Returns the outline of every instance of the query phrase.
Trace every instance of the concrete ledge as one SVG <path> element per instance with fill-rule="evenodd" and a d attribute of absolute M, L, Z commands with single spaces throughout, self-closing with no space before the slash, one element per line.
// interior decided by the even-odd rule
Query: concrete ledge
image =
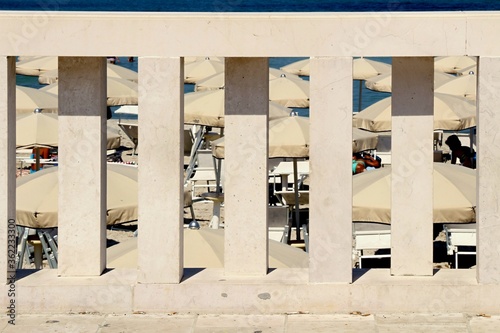
<path fill-rule="evenodd" d="M 16 305 L 18 313 L 76 313 L 80 312 L 117 313 L 131 313 L 135 311 L 143 311 L 149 313 L 166 313 L 261 314 L 275 314 L 304 312 L 317 313 L 348 313 L 356 310 L 365 313 L 482 313 L 499 314 L 498 301 L 500 294 L 500 285 L 479 285 L 475 279 L 475 270 L 439 270 L 431 277 L 393 277 L 388 269 L 354 270 L 354 282 L 350 284 L 309 284 L 307 269 L 275 269 L 263 278 L 232 278 L 225 276 L 223 269 L 205 269 L 201 270 L 186 270 L 181 284 L 136 284 L 137 270 L 113 270 L 94 278 L 80 278 L 58 277 L 56 270 L 24 271 L 18 272 Z M 6 291 L 4 291 L 3 304 L 7 304 Z"/>

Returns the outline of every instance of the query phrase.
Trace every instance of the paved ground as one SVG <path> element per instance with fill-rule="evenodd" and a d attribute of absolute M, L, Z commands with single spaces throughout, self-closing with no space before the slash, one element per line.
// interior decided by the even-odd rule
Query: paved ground
<path fill-rule="evenodd" d="M 395 314 L 377 315 L 355 313 L 351 314 L 320 315 L 302 314 L 272 315 L 220 315 L 142 314 L 120 315 L 80 314 L 46 315 L 18 315 L 15 320 L 15 326 L 9 324 L 7 319 L 1 319 L 1 332 L 63 332 L 67 333 L 76 332 L 97 332 L 101 333 L 112 332 L 206 332 L 247 332 L 251 333 L 282 332 L 290 333 L 301 332 L 329 332 L 398 333 L 407 332 L 416 333 L 420 332 L 431 333 L 444 332 L 448 333 L 463 332 L 471 333 L 488 332 L 500 332 L 500 316 L 492 316 L 485 314 L 466 315 L 462 314 L 413 314 L 401 315 Z"/>

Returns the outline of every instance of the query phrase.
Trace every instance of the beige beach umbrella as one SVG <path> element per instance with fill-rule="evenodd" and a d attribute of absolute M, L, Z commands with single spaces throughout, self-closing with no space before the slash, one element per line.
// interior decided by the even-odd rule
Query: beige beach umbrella
<path fill-rule="evenodd" d="M 58 57 L 54 56 L 45 56 L 41 57 L 36 57 L 16 62 L 16 74 L 31 76 L 38 76 L 43 73 L 50 70 L 57 69 L 58 65 Z"/>
<path fill-rule="evenodd" d="M 58 114 L 35 112 L 30 114 L 27 113 L 18 115 L 16 121 L 16 148 L 22 148 L 47 147 L 58 147 Z"/>
<path fill-rule="evenodd" d="M 196 91 L 201 91 L 212 90 L 223 89 L 225 85 L 225 72 L 220 72 L 222 73 L 215 74 L 211 76 L 197 82 L 194 89 Z M 295 75 L 286 73 L 281 70 L 273 68 L 269 68 L 269 79 L 271 80 L 282 76 L 283 75 L 290 77 L 299 79 L 299 77 Z"/>
<path fill-rule="evenodd" d="M 269 98 L 270 100 L 287 107 L 298 108 L 309 108 L 309 81 L 286 76 L 281 76 L 277 78 L 269 81 Z"/>
<path fill-rule="evenodd" d="M 219 90 L 213 90 L 188 93 L 184 95 L 184 124 L 202 125 L 216 127 L 224 127 L 224 89 Z M 269 105 L 269 118 L 272 119 L 289 116 L 291 110 L 278 104 L 270 102 Z"/>
<path fill-rule="evenodd" d="M 370 78 L 379 76 L 379 75 L 391 72 L 392 66 L 388 64 L 382 62 L 369 59 L 362 57 L 353 60 L 353 80 L 359 80 L 358 99 L 358 112 L 361 111 L 362 105 L 362 81 L 366 80 Z"/>
<path fill-rule="evenodd" d="M 476 109 L 474 104 L 460 97 L 450 95 L 434 93 L 434 130 L 461 130 L 476 126 Z M 384 131 L 391 131 L 392 121 L 391 117 L 392 113 L 391 97 L 388 97 L 376 103 L 353 116 L 353 126 L 359 128 L 375 132 Z"/>
<path fill-rule="evenodd" d="M 224 229 L 218 229 L 203 228 L 196 230 L 188 229 L 184 229 L 183 253 L 184 265 L 185 268 L 223 268 L 224 262 Z M 308 257 L 306 252 L 277 241 L 269 240 L 269 268 L 308 268 Z M 137 246 L 138 238 L 133 238 L 122 243 L 112 246 L 107 249 L 107 268 L 137 268 L 137 261 L 138 255 Z"/>
<path fill-rule="evenodd" d="M 269 158 L 284 157 L 290 157 L 305 158 L 309 157 L 309 148 L 310 144 L 309 137 L 309 118 L 297 116 L 293 116 L 274 120 L 269 122 Z M 358 152 L 377 148 L 378 142 L 378 134 L 355 128 L 353 128 L 353 152 Z M 225 149 L 225 140 L 224 137 L 212 141 L 212 152 L 213 156 L 220 159 L 224 159 Z"/>
<path fill-rule="evenodd" d="M 310 74 L 310 59 L 308 58 L 306 59 L 300 60 L 279 68 L 283 71 L 287 73 L 296 75 L 301 76 L 309 76 Z"/>
<path fill-rule="evenodd" d="M 16 148 L 22 148 L 51 147 L 58 147 L 58 115 L 35 112 L 30 114 L 21 114 L 17 116 L 16 125 Z M 121 138 L 117 130 L 108 126 L 107 129 L 107 149 L 115 149 L 119 147 L 121 142 Z"/>
<path fill-rule="evenodd" d="M 16 221 L 18 225 L 34 228 L 48 228 L 57 227 L 58 219 L 58 167 L 51 167 L 29 175 L 17 178 L 16 183 Z M 112 225 L 137 220 L 137 167 L 121 164 L 107 164 L 107 224 Z"/>
<path fill-rule="evenodd" d="M 444 163 L 434 163 L 433 182 L 433 223 L 443 223 L 447 222 L 460 223 L 475 222 L 476 194 L 476 171 L 462 166 Z M 376 222 L 389 224 L 391 220 L 391 184 L 392 178 L 390 165 L 386 167 L 364 172 L 353 176 L 353 221 L 360 222 Z"/>
<path fill-rule="evenodd" d="M 184 65 L 186 65 L 195 62 L 199 62 L 204 60 L 207 58 L 208 58 L 215 61 L 224 62 L 224 57 L 208 56 L 187 56 L 189 57 L 184 57 Z"/>
<path fill-rule="evenodd" d="M 138 84 L 134 82 L 128 80 L 110 77 L 107 77 L 107 106 L 132 105 L 138 105 Z M 57 95 L 58 93 L 58 81 L 47 86 L 40 88 L 39 90 Z"/>
<path fill-rule="evenodd" d="M 37 109 L 43 110 L 44 113 L 57 113 L 58 107 L 58 97 L 55 95 L 45 91 L 38 89 L 21 86 L 16 86 L 16 113 L 33 113 L 34 110 Z"/>
<path fill-rule="evenodd" d="M 471 101 L 476 101 L 477 79 L 476 75 L 472 74 L 470 75 L 465 75 L 459 76 L 450 80 L 439 85 L 435 85 L 435 92 L 438 93 L 447 94 L 464 97 Z"/>
<path fill-rule="evenodd" d="M 478 65 L 475 57 L 463 56 L 443 56 L 441 57 L 435 57 L 434 63 L 434 67 L 435 71 L 455 74 L 459 71 L 467 67 Z"/>
<path fill-rule="evenodd" d="M 353 80 L 365 80 L 377 76 L 381 74 L 390 73 L 392 68 L 393 67 L 389 64 L 378 61 L 373 60 L 362 57 L 363 58 L 358 58 L 353 60 Z"/>
<path fill-rule="evenodd" d="M 197 61 L 184 65 L 184 83 L 195 83 L 198 81 L 213 75 L 224 71 L 224 63 L 218 60 L 214 60 L 208 57 L 207 57 L 202 60 Z"/>
<path fill-rule="evenodd" d="M 107 77 L 117 78 L 119 79 L 123 79 L 137 83 L 138 81 L 138 73 L 134 71 L 124 67 L 115 64 L 107 63 Z M 57 68 L 40 74 L 38 80 L 40 84 L 50 84 L 54 83 L 58 81 L 58 70 Z"/>
<path fill-rule="evenodd" d="M 392 73 L 386 73 L 367 79 L 365 83 L 366 88 L 374 91 L 385 92 L 392 92 Z M 446 73 L 434 72 L 434 85 L 435 87 L 451 80 L 455 78 L 455 76 Z"/>

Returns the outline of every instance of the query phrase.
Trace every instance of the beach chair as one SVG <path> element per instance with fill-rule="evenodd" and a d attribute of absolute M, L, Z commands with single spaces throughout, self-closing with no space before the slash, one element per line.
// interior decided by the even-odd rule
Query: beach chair
<path fill-rule="evenodd" d="M 136 123 L 127 123 L 120 122 L 118 125 L 127 137 L 131 140 L 134 145 L 132 154 L 135 155 L 138 145 L 138 124 Z"/>
<path fill-rule="evenodd" d="M 207 189 L 203 192 L 211 192 L 211 190 L 215 191 L 217 184 L 216 185 L 217 178 L 215 166 L 215 161 L 212 155 L 212 151 L 207 149 L 200 149 L 197 153 L 197 164 L 194 170 L 194 174 L 189 180 L 192 185 L 192 196 L 193 200 L 198 201 L 203 199 L 197 195 L 197 189 Z"/>
<path fill-rule="evenodd" d="M 42 261 L 45 257 L 50 268 L 57 268 L 58 262 L 57 228 L 41 229 L 35 229 L 26 227 L 18 226 L 18 251 L 16 259 L 17 263 L 17 268 L 20 269 L 26 264 L 35 263 L 36 268 L 38 269 L 42 268 Z"/>
<path fill-rule="evenodd" d="M 459 266 L 459 256 L 465 255 L 469 256 L 476 255 L 476 223 L 468 223 L 464 224 L 444 224 L 443 227 L 446 237 L 447 254 L 454 256 L 454 267 L 456 270 Z"/>
<path fill-rule="evenodd" d="M 290 221 L 288 215 L 288 206 L 268 206 L 268 231 L 269 239 L 275 240 L 287 244 L 289 240 Z"/>
<path fill-rule="evenodd" d="M 387 224 L 367 222 L 353 222 L 353 230 L 354 242 L 353 257 L 358 259 L 359 268 L 362 268 L 362 259 L 375 259 L 390 258 L 391 238 L 390 232 L 391 226 Z M 377 253 L 378 250 L 382 250 L 383 253 Z M 370 249 L 370 254 L 365 253 Z"/>

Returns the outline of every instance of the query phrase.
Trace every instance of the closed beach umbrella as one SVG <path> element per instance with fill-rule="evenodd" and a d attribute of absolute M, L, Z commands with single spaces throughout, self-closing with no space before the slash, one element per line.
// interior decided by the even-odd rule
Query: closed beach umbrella
<path fill-rule="evenodd" d="M 45 91 L 42 91 L 38 89 L 21 86 L 16 86 L 16 113 L 33 113 L 34 109 L 39 109 L 46 113 L 57 113 L 58 107 L 58 97 L 55 95 Z"/>
<path fill-rule="evenodd" d="M 54 56 L 44 56 L 42 57 L 36 57 L 17 62 L 16 65 L 16 74 L 31 76 L 38 76 L 43 73 L 55 69 L 57 69 L 58 65 L 58 57 Z"/>
<path fill-rule="evenodd" d="M 195 91 L 201 91 L 212 90 L 223 89 L 225 85 L 224 79 L 226 73 L 222 72 L 217 74 L 216 74 L 199 81 L 195 85 Z M 294 77 L 298 79 L 298 76 L 291 74 L 286 73 L 281 70 L 273 68 L 269 68 L 269 79 L 271 80 L 279 77 L 283 75 L 286 75 L 290 77 Z"/>
<path fill-rule="evenodd" d="M 434 130 L 461 130 L 476 126 L 476 108 L 474 104 L 462 98 L 456 96 L 434 93 Z M 353 116 L 353 126 L 359 128 L 375 132 L 382 131 L 390 131 L 392 124 L 391 114 L 392 115 L 391 97 L 387 97 L 363 110 Z"/>
<path fill-rule="evenodd" d="M 477 79 L 476 75 L 472 74 L 470 75 L 465 75 L 459 76 L 450 80 L 439 85 L 435 85 L 435 92 L 437 93 L 448 94 L 456 96 L 464 97 L 471 101 L 476 101 L 476 95 Z"/>
<path fill-rule="evenodd" d="M 474 66 L 477 64 L 475 57 L 463 56 L 444 56 L 440 57 L 435 57 L 434 63 L 434 67 L 435 71 L 455 74 L 459 71 L 467 67 Z"/>
<path fill-rule="evenodd" d="M 310 59 L 308 58 L 309 59 L 305 59 L 297 61 L 285 66 L 281 67 L 280 69 L 285 72 L 296 75 L 301 76 L 309 76 L 310 74 Z"/>
<path fill-rule="evenodd" d="M 48 228 L 57 227 L 58 223 L 58 167 L 51 167 L 23 177 L 17 178 L 16 183 L 16 221 L 18 225 L 34 228 Z M 137 220 L 137 167 L 121 164 L 107 164 L 107 224 L 110 225 Z"/>
<path fill-rule="evenodd" d="M 130 105 L 138 105 L 138 84 L 134 82 L 128 80 L 110 77 L 107 77 L 107 106 Z M 40 90 L 45 92 L 49 92 L 56 95 L 58 94 L 58 81 L 49 85 L 39 89 Z"/>
<path fill-rule="evenodd" d="M 218 229 L 202 228 L 197 230 L 184 229 L 183 253 L 184 265 L 185 268 L 223 268 L 224 262 L 224 229 Z M 308 268 L 308 257 L 306 252 L 277 241 L 269 240 L 269 268 Z M 107 268 L 137 268 L 137 260 L 138 256 L 137 245 L 138 238 L 132 238 L 125 242 L 112 246 L 107 249 Z"/>
<path fill-rule="evenodd" d="M 224 89 L 214 90 L 188 93 L 184 95 L 184 124 L 202 125 L 216 127 L 224 127 Z M 270 102 L 269 105 L 269 118 L 274 119 L 288 116 L 291 110 L 278 104 Z"/>
<path fill-rule="evenodd" d="M 220 73 L 224 71 L 224 63 L 218 60 L 214 60 L 208 57 L 201 60 L 197 61 L 184 65 L 184 83 L 195 83 L 200 80 L 204 79 L 215 74 Z"/>
<path fill-rule="evenodd" d="M 434 163 L 433 182 L 433 223 L 466 223 L 475 222 L 476 194 L 476 170 L 457 165 L 442 163 Z M 391 220 L 391 166 L 385 167 L 353 175 L 353 221 L 360 222 L 376 222 L 389 224 Z"/>
<path fill-rule="evenodd" d="M 374 91 L 385 92 L 392 92 L 392 73 L 386 73 L 367 79 L 365 83 L 366 88 Z M 436 87 L 455 78 L 455 76 L 446 73 L 434 72 L 434 86 Z"/>
<path fill-rule="evenodd" d="M 269 98 L 270 100 L 287 107 L 298 108 L 309 108 L 309 82 L 299 78 L 299 79 L 293 77 L 281 76 L 277 78 L 269 81 Z"/>
<path fill-rule="evenodd" d="M 115 64 L 107 63 L 107 77 L 109 77 L 128 80 L 137 83 L 138 81 L 138 73 L 134 71 L 124 67 Z M 58 78 L 58 68 L 45 72 L 40 75 L 38 80 L 40 84 L 51 84 L 57 82 Z"/>

